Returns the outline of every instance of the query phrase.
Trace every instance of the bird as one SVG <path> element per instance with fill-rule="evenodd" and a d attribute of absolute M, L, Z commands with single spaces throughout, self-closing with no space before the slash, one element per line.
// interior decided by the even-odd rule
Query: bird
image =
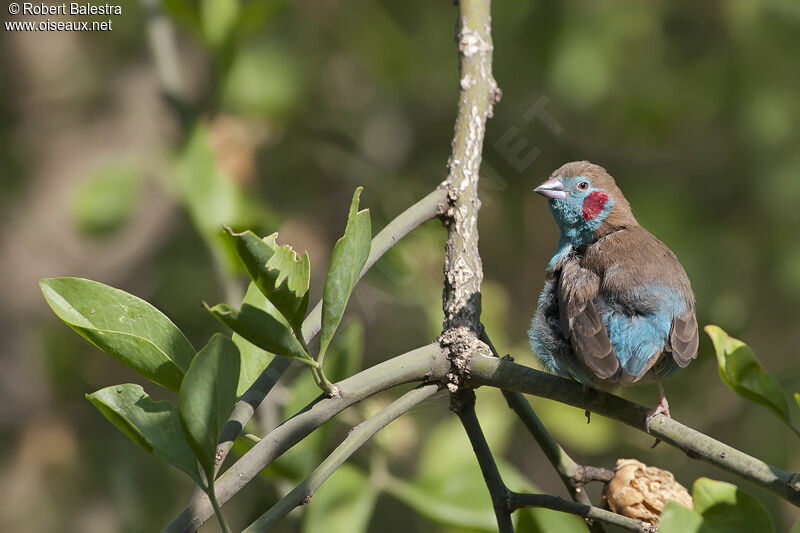
<path fill-rule="evenodd" d="M 638 223 L 625 196 L 605 168 L 587 161 L 575 161 L 563 165 L 533 191 L 545 197 L 560 232 L 557 248 L 546 268 L 544 286 L 528 331 L 531 347 L 538 360 L 552 373 L 577 380 L 585 386 L 609 390 L 639 383 L 657 381 L 660 395 L 659 404 L 647 413 L 646 428 L 655 414 L 671 415 L 662 381 L 696 358 L 699 341 L 695 297 L 685 270 L 672 250 Z"/>

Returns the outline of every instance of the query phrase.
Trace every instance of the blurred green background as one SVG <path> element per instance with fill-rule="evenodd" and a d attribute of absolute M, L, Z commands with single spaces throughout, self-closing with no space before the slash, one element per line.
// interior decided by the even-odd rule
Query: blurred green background
<path fill-rule="evenodd" d="M 312 256 L 312 300 L 319 296 L 331 247 L 341 233 L 353 188 L 364 184 L 363 205 L 370 207 L 375 231 L 445 178 L 458 92 L 453 3 L 376 1 L 164 0 L 165 19 L 147 13 L 153 2 L 126 3 L 109 33 L 0 32 L 0 291 L 5 303 L 0 309 L 0 494 L 0 521 L 9 531 L 126 532 L 158 530 L 183 508 L 191 489 L 189 480 L 134 446 L 83 398 L 84 393 L 139 378 L 70 331 L 48 309 L 36 285 L 41 277 L 71 275 L 95 279 L 138 295 L 162 309 L 199 348 L 220 325 L 201 308 L 201 301 L 237 303 L 246 283 L 217 237 L 220 222 L 271 234 Z M 800 367 L 795 363 L 800 342 L 800 98 L 800 4 L 791 0 L 738 0 L 710 2 L 532 1 L 494 3 L 494 74 L 504 93 L 487 130 L 481 186 L 480 245 L 485 271 L 484 320 L 498 350 L 533 366 L 525 334 L 558 233 L 548 209 L 530 190 L 565 161 L 585 158 L 608 167 L 627 196 L 640 222 L 677 252 L 693 283 L 700 324 L 715 323 L 750 344 L 787 393 L 800 390 Z M 294 512 L 275 529 L 282 531 L 468 531 L 494 528 L 490 503 L 468 444 L 441 394 L 380 434 L 322 488 L 311 505 Z M 428 342 L 440 332 L 443 228 L 434 220 L 400 243 L 360 283 L 349 306 L 349 327 L 339 340 L 338 377 Z M 741 399 L 721 384 L 710 342 L 703 337 L 698 361 L 666 383 L 674 417 L 785 470 L 800 471 L 800 442 L 765 409 Z M 632 457 L 672 471 L 686 487 L 701 475 L 740 483 L 727 474 L 697 462 L 664 444 L 650 451 L 651 438 L 595 415 L 588 427 L 580 410 L 532 399 L 545 422 L 579 462 L 612 468 L 617 457 Z M 223 509 L 233 527 L 242 528 L 306 475 L 354 425 L 393 397 L 390 393 L 349 410 L 276 464 Z M 479 390 L 479 417 L 512 485 L 566 494 L 540 451 L 494 390 Z M 309 376 L 293 371 L 272 391 L 252 430 L 266 431 L 317 395 Z M 527 513 L 522 531 L 581 531 L 580 523 L 553 513 Z M 800 515 L 767 493 L 741 482 L 769 508 L 779 531 L 788 529 Z M 658 400 L 654 385 L 621 391 L 624 396 L 651 406 Z M 174 27 L 175 47 L 162 39 L 163 21 Z M 162 96 L 164 83 L 175 87 L 178 105 Z M 153 53 L 166 68 L 159 77 Z"/>

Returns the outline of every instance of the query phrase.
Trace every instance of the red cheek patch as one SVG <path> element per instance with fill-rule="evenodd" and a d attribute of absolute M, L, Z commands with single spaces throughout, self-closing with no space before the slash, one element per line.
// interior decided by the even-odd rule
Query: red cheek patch
<path fill-rule="evenodd" d="M 602 211 L 609 198 L 605 192 L 594 191 L 587 196 L 584 201 L 582 207 L 582 215 L 585 220 L 591 220 L 598 216 Z"/>

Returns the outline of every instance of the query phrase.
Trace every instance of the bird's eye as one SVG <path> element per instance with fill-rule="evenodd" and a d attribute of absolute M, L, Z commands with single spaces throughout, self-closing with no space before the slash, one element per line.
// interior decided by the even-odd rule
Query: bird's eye
<path fill-rule="evenodd" d="M 584 190 L 588 189 L 589 185 L 587 181 L 582 181 L 577 185 L 578 189 L 583 190 Z"/>

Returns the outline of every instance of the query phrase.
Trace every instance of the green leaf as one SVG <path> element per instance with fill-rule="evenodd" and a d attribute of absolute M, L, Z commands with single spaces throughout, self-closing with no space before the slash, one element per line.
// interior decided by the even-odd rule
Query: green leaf
<path fill-rule="evenodd" d="M 232 306 L 223 303 L 207 309 L 219 320 L 244 338 L 260 348 L 278 355 L 294 358 L 312 364 L 313 360 L 294 335 L 289 325 L 255 306 L 243 302 L 241 310 L 237 310 Z"/>
<path fill-rule="evenodd" d="M 333 533 L 343 532 L 352 533 L 359 533 L 366 532 L 369 525 L 370 518 L 374 510 L 378 494 L 365 475 L 357 468 L 348 464 L 344 464 L 324 483 L 314 495 L 304 518 L 302 528 L 302 533 L 314 533 L 322 531 Z"/>
<path fill-rule="evenodd" d="M 344 235 L 337 242 L 334 247 L 324 286 L 320 343 L 320 358 L 323 357 L 343 316 L 348 300 L 360 273 L 368 258 L 371 245 L 371 226 L 369 210 L 358 211 L 360 194 L 363 188 L 359 187 L 354 191 Z"/>
<path fill-rule="evenodd" d="M 196 460 L 183 435 L 177 408 L 165 399 L 154 403 L 139 384 L 123 384 L 105 388 L 86 395 L 87 399 L 98 408 L 103 415 L 132 440 L 148 452 L 157 456 L 169 464 L 186 472 L 195 482 L 199 482 L 200 478 Z"/>
<path fill-rule="evenodd" d="M 238 20 L 241 8 L 238 0 L 201 0 L 201 12 L 203 28 L 206 39 L 213 46 L 218 47 L 225 43 L 231 35 L 235 27 Z"/>
<path fill-rule="evenodd" d="M 140 170 L 133 166 L 116 164 L 99 170 L 79 185 L 74 194 L 71 207 L 72 216 L 77 226 L 82 232 L 92 235 L 107 235 L 117 230 L 127 222 L 138 203 L 142 180 Z"/>
<path fill-rule="evenodd" d="M 703 520 L 699 514 L 680 505 L 673 502 L 667 501 L 659 520 L 659 533 L 695 533 L 699 532 L 702 526 Z"/>
<path fill-rule="evenodd" d="M 261 239 L 252 232 L 233 233 L 229 228 L 227 234 L 244 266 L 254 283 L 296 331 L 300 333 L 307 309 L 309 296 L 310 264 L 307 252 L 300 257 L 289 245 L 279 246 L 276 242 L 277 233 Z"/>
<path fill-rule="evenodd" d="M 767 533 L 774 530 L 770 516 L 762 504 L 755 498 L 732 484 L 705 478 L 700 478 L 695 481 L 693 488 L 693 496 L 695 511 L 703 516 L 704 527 L 716 532 L 726 532 L 755 531 Z"/>
<path fill-rule="evenodd" d="M 146 302 L 125 292 L 94 281 L 78 278 L 49 278 L 40 280 L 40 287 L 46 300 L 57 316 L 85 338 L 110 355 L 148 379 L 173 391 L 178 391 L 182 380 L 195 354 L 195 350 L 183 334 L 166 316 Z"/>
<path fill-rule="evenodd" d="M 179 395 L 178 409 L 183 430 L 189 445 L 204 468 L 208 478 L 212 477 L 214 467 L 216 447 L 220 432 L 232 410 L 236 397 L 236 389 L 240 367 L 240 357 L 235 344 L 228 338 L 220 334 L 215 334 L 197 354 L 184 378 Z"/>
<path fill-rule="evenodd" d="M 237 387 L 237 397 L 243 395 L 260 375 L 274 357 L 274 353 L 265 350 L 253 344 L 240 335 L 234 332 L 232 339 L 239 350 L 241 361 L 239 379 Z M 265 311 L 273 309 L 272 305 L 252 282 L 248 287 L 243 303 L 248 304 Z"/>
<path fill-rule="evenodd" d="M 710 337 L 714 345 L 718 361 L 719 372 L 722 379 L 734 392 L 752 401 L 763 405 L 771 409 L 778 417 L 791 426 L 792 424 L 786 399 L 776 381 L 771 375 L 764 371 L 751 348 L 741 341 L 730 336 L 717 326 L 710 325 L 705 327 L 705 331 Z"/>
<path fill-rule="evenodd" d="M 795 392 L 793 395 L 793 396 L 795 400 L 799 407 L 800 405 L 800 393 Z"/>
<path fill-rule="evenodd" d="M 755 531 L 767 533 L 775 531 L 771 519 L 765 508 L 757 499 L 731 484 L 706 478 L 698 478 L 693 485 L 694 510 L 688 510 L 672 502 L 667 502 L 660 519 L 659 528 L 660 533 L 690 533 L 707 531 L 717 533 L 736 533 L 744 531 Z"/>

